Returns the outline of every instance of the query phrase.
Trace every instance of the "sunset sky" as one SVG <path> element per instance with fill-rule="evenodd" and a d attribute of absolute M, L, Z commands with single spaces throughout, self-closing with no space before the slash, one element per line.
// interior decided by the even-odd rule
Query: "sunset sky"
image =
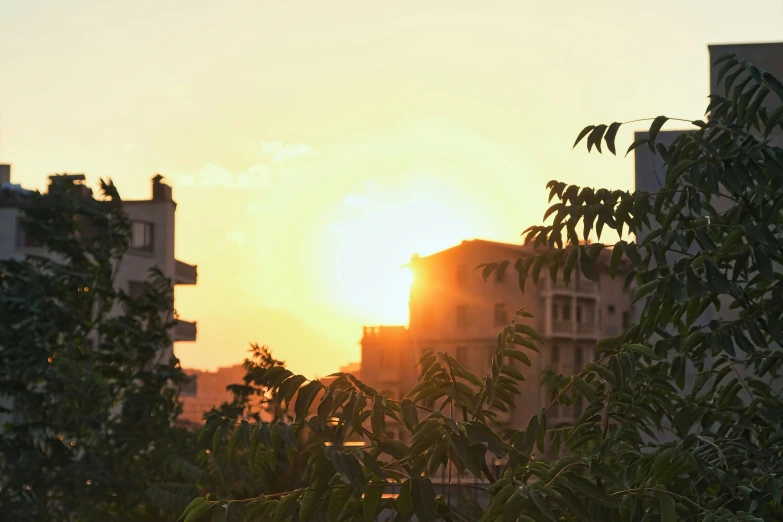
<path fill-rule="evenodd" d="M 161 172 L 173 186 L 177 209 L 177 258 L 199 265 L 199 285 L 177 289 L 177 309 L 183 318 L 198 321 L 199 341 L 176 346 L 184 367 L 212 368 L 241 362 L 251 341 L 266 344 L 297 373 L 325 375 L 358 358 L 362 324 L 406 324 L 409 275 L 399 267 L 415 252 L 425 255 L 475 237 L 514 242 L 525 227 L 539 222 L 546 207 L 545 183 L 551 179 L 611 188 L 633 189 L 633 158 L 591 155 L 571 148 L 577 132 L 587 124 L 657 116 L 702 117 L 708 89 L 708 44 L 783 40 L 783 1 L 743 2 L 740 17 L 737 2 L 677 0 L 651 2 L 609 1 L 328 1 L 312 2 L 139 0 L 132 2 L 0 0 L 0 162 L 13 164 L 14 182 L 43 190 L 48 173 L 85 172 L 90 183 L 111 175 L 126 199 L 149 197 L 151 176 Z M 619 150 L 631 142 L 629 129 L 618 134 Z"/>

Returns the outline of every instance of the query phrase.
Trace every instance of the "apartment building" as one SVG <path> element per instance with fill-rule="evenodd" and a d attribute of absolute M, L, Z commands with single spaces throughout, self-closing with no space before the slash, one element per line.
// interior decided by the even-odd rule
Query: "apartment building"
<path fill-rule="evenodd" d="M 173 199 L 171 187 L 163 182 L 163 176 L 157 175 L 151 179 L 151 199 L 137 200 L 123 200 L 123 205 L 131 221 L 132 237 L 130 247 L 121 264 L 116 279 L 118 287 L 123 289 L 131 295 L 141 290 L 143 282 L 147 279 L 149 269 L 156 266 L 177 285 L 195 285 L 197 281 L 197 267 L 175 258 L 175 222 L 176 204 Z M 30 241 L 20 225 L 20 200 L 18 196 L 28 191 L 11 182 L 11 165 L 0 165 L 0 259 L 16 258 L 22 259 L 29 254 L 45 254 L 44 249 Z M 173 342 L 196 341 L 197 327 L 195 322 L 179 319 L 171 334 Z M 73 181 L 86 197 L 91 197 L 92 192 L 84 183 L 86 177 L 82 174 L 63 175 Z M 50 190 L 54 176 L 50 176 Z"/>
<path fill-rule="evenodd" d="M 543 274 L 537 286 L 528 280 L 523 294 L 519 289 L 517 273 L 512 263 L 518 258 L 536 255 L 532 247 L 479 240 L 473 240 L 426 257 L 413 256 L 410 265 L 415 277 L 411 288 L 409 326 L 387 326 L 365 327 L 361 344 L 362 358 L 361 374 L 363 380 L 391 398 L 398 399 L 416 384 L 418 373 L 415 366 L 421 354 L 429 349 L 448 353 L 473 373 L 482 376 L 490 372 L 499 332 L 512 320 L 519 309 L 524 307 L 534 318 L 515 318 L 537 329 L 546 340 L 539 353 L 529 352 L 531 368 L 512 361 L 527 379 L 521 386 L 516 409 L 500 415 L 498 420 L 510 426 L 519 427 L 551 400 L 540 378 L 543 370 L 550 368 L 563 373 L 577 371 L 592 359 L 597 341 L 603 337 L 617 335 L 630 321 L 631 292 L 624 288 L 622 278 L 612 279 L 608 273 L 608 255 L 599 258 L 599 281 L 590 281 L 574 271 L 569 285 L 565 285 L 560 278 L 553 284 L 548 273 Z M 511 260 L 512 266 L 502 277 L 495 273 L 485 282 L 476 267 L 481 263 Z M 561 407 L 551 410 L 550 424 L 573 423 L 574 409 Z"/>

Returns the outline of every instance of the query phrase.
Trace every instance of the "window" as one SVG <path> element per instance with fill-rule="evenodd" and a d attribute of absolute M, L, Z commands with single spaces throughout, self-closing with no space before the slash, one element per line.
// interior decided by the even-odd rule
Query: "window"
<path fill-rule="evenodd" d="M 607 312 L 609 316 L 613 316 L 615 313 L 615 306 L 610 304 L 610 305 L 607 306 Z"/>
<path fill-rule="evenodd" d="M 579 346 L 574 346 L 574 372 L 578 372 L 582 370 L 583 360 L 583 349 Z"/>
<path fill-rule="evenodd" d="M 144 282 L 140 281 L 128 281 L 128 295 L 133 298 L 136 298 L 142 295 L 144 291 Z"/>
<path fill-rule="evenodd" d="M 148 222 L 138 221 L 133 221 L 131 225 L 131 240 L 130 249 L 134 251 L 153 253 L 154 231 L 154 224 Z"/>
<path fill-rule="evenodd" d="M 566 321 L 570 321 L 571 319 L 571 308 L 570 304 L 564 304 L 561 309 L 562 315 L 562 320 Z"/>
<path fill-rule="evenodd" d="M 553 307 L 552 305 L 552 318 L 554 321 L 558 321 L 559 319 L 559 307 L 558 305 L 554 305 Z"/>
<path fill-rule="evenodd" d="M 28 235 L 23 226 L 20 218 L 16 218 L 16 247 L 36 247 L 41 245 L 38 242 L 34 240 Z"/>
<path fill-rule="evenodd" d="M 461 305 L 456 307 L 456 322 L 458 327 L 466 327 L 468 324 L 468 307 L 464 305 Z"/>
<path fill-rule="evenodd" d="M 577 306 L 576 311 L 576 319 L 577 323 L 581 323 L 582 321 L 582 308 L 581 306 Z"/>
<path fill-rule="evenodd" d="M 559 364 L 560 357 L 560 353 L 559 346 L 555 345 L 554 344 L 551 348 L 550 356 L 551 362 L 555 366 L 558 362 Z"/>
<path fill-rule="evenodd" d="M 627 310 L 622 313 L 622 325 L 623 329 L 627 329 L 629 327 L 630 323 L 630 314 Z"/>
<path fill-rule="evenodd" d="M 464 287 L 467 281 L 468 270 L 467 265 L 463 263 L 458 265 L 457 269 L 456 278 L 457 286 Z"/>
<path fill-rule="evenodd" d="M 509 321 L 507 312 L 505 304 L 501 303 L 495 304 L 494 315 L 495 326 L 503 326 L 507 325 Z"/>
<path fill-rule="evenodd" d="M 467 347 L 463 346 L 458 346 L 456 349 L 456 358 L 457 362 L 458 362 L 464 366 L 466 365 L 468 356 L 467 351 Z"/>

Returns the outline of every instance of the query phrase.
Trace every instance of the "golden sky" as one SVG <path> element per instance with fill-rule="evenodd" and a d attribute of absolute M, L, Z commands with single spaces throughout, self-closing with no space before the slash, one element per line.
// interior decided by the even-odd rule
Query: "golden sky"
<path fill-rule="evenodd" d="M 362 324 L 407 322 L 407 274 L 399 268 L 414 251 L 425 255 L 474 237 L 514 242 L 528 225 L 538 223 L 546 207 L 545 183 L 551 179 L 621 189 L 633 188 L 633 160 L 594 155 L 570 148 L 578 131 L 587 124 L 657 116 L 702 117 L 708 89 L 708 44 L 781 40 L 782 1 L 756 1 L 738 3 L 712 0 L 606 1 L 289 1 L 139 0 L 132 2 L 0 0 L 0 161 L 12 163 L 15 182 L 42 189 L 50 172 L 85 172 L 90 182 L 111 175 L 126 199 L 149 197 L 149 179 L 159 171 L 173 186 L 177 209 L 177 258 L 199 265 L 199 285 L 177 289 L 177 308 L 182 317 L 198 321 L 199 341 L 175 348 L 185 367 L 212 368 L 241 361 L 250 342 L 266 344 L 296 372 L 325 375 L 358 358 Z M 618 150 L 632 141 L 627 129 L 618 135 Z"/>

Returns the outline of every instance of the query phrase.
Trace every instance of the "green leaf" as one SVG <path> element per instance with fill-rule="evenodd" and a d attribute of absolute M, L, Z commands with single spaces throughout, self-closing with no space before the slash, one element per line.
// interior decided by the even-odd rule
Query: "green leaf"
<path fill-rule="evenodd" d="M 676 522 L 678 519 L 675 507 L 675 503 L 671 496 L 667 494 L 662 494 L 660 497 L 661 522 Z"/>
<path fill-rule="evenodd" d="M 377 439 L 385 437 L 385 412 L 386 408 L 385 399 L 382 395 L 375 395 L 373 404 L 371 422 L 373 433 Z"/>
<path fill-rule="evenodd" d="M 530 337 L 540 342 L 543 342 L 543 340 L 539 334 L 530 326 L 522 323 L 516 323 L 515 326 L 515 330 L 517 333 L 521 333 Z"/>
<path fill-rule="evenodd" d="M 579 376 L 574 376 L 574 386 L 590 401 L 595 400 L 595 389 L 591 386 Z"/>
<path fill-rule="evenodd" d="M 662 280 L 654 280 L 639 287 L 634 294 L 632 301 L 634 303 L 638 301 L 645 296 L 650 293 L 657 289 Z"/>
<path fill-rule="evenodd" d="M 601 153 L 601 140 L 605 131 L 607 130 L 607 126 L 604 123 L 595 127 L 590 134 L 587 142 L 588 152 L 590 151 L 592 146 L 595 146 L 599 153 Z"/>
<path fill-rule="evenodd" d="M 375 518 L 385 487 L 385 483 L 374 483 L 368 487 L 363 500 L 362 505 L 364 520 L 366 522 L 373 522 Z"/>
<path fill-rule="evenodd" d="M 276 399 L 278 404 L 282 404 L 285 403 L 287 407 L 293 396 L 299 389 L 299 387 L 308 379 L 301 375 L 293 375 L 285 380 L 281 385 L 277 393 Z"/>
<path fill-rule="evenodd" d="M 582 493 L 600 502 L 609 506 L 613 506 L 617 504 L 616 500 L 612 499 L 605 491 L 586 479 L 576 475 L 570 475 L 568 478 L 569 483 L 576 489 Z"/>
<path fill-rule="evenodd" d="M 210 501 L 205 499 L 204 502 L 199 504 L 189 511 L 187 515 L 184 519 L 184 522 L 196 522 L 203 516 L 212 510 L 219 502 L 217 501 Z"/>
<path fill-rule="evenodd" d="M 576 147 L 577 144 L 595 128 L 595 126 L 591 125 L 586 127 L 579 133 L 579 134 L 572 148 L 572 149 Z"/>
<path fill-rule="evenodd" d="M 397 498 L 395 503 L 398 511 L 404 516 L 409 517 L 413 514 L 413 503 L 411 493 L 411 480 L 407 479 L 402 484 Z"/>
<path fill-rule="evenodd" d="M 431 481 L 424 479 L 413 479 L 411 482 L 411 494 L 415 513 L 419 521 L 434 521 L 436 518 L 436 494 Z"/>
<path fill-rule="evenodd" d="M 648 138 L 648 144 L 651 151 L 655 153 L 655 141 L 659 132 L 664 124 L 669 119 L 664 116 L 659 116 L 654 119 L 649 131 Z"/>
<path fill-rule="evenodd" d="M 628 148 L 625 156 L 629 155 L 628 154 L 639 146 L 643 144 L 648 142 L 647 138 L 642 137 L 635 140 Z"/>
<path fill-rule="evenodd" d="M 413 402 L 408 399 L 404 399 L 401 404 L 403 419 L 408 429 L 412 431 L 419 423 L 418 416 L 418 408 Z"/>
<path fill-rule="evenodd" d="M 328 511 L 328 518 L 329 522 L 336 522 L 340 514 L 352 493 L 351 488 L 344 486 L 334 490 L 329 500 Z"/>
<path fill-rule="evenodd" d="M 583 251 L 581 255 L 579 256 L 580 260 L 580 265 L 582 274 L 588 279 L 592 281 L 598 281 L 598 274 L 595 265 L 595 263 L 591 256 L 588 255 L 584 247 L 580 247 Z"/>
<path fill-rule="evenodd" d="M 616 134 L 618 130 L 622 123 L 618 122 L 613 122 L 609 127 L 604 137 L 608 150 L 614 155 L 616 155 L 615 144 L 615 140 Z"/>
<path fill-rule="evenodd" d="M 301 422 L 307 414 L 318 393 L 323 387 L 322 383 L 317 380 L 313 380 L 299 389 L 295 405 L 296 422 Z"/>
<path fill-rule="evenodd" d="M 653 349 L 647 346 L 640 344 L 632 344 L 628 347 L 630 351 L 637 353 L 654 360 L 657 359 L 657 355 Z"/>
<path fill-rule="evenodd" d="M 570 282 L 570 276 L 573 269 L 578 259 L 578 250 L 575 246 L 571 251 L 565 263 L 563 270 L 563 281 L 566 286 L 568 286 Z"/>
<path fill-rule="evenodd" d="M 199 506 L 207 502 L 207 499 L 204 497 L 199 497 L 192 500 L 185 509 L 177 521 L 181 521 L 195 509 Z"/>
<path fill-rule="evenodd" d="M 617 275 L 620 262 L 622 258 L 623 250 L 622 246 L 623 242 L 621 241 L 613 246 L 610 262 L 609 273 L 611 278 L 614 279 Z"/>
<path fill-rule="evenodd" d="M 553 513 L 546 501 L 533 489 L 528 489 L 528 494 L 533 503 L 544 516 L 548 519 L 554 522 L 558 522 Z"/>
<path fill-rule="evenodd" d="M 284 496 L 277 506 L 274 517 L 273 522 L 284 522 L 288 516 L 292 512 L 292 508 L 295 506 L 300 494 L 299 492 L 294 492 Z"/>

